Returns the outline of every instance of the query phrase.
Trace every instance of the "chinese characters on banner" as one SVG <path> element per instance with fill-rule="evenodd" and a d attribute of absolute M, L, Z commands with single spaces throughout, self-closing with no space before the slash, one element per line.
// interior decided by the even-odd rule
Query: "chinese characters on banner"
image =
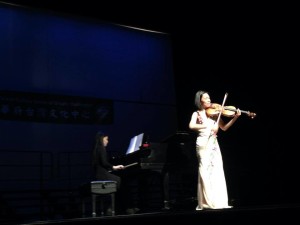
<path fill-rule="evenodd" d="M 81 124 L 113 124 L 113 101 L 111 100 L 86 97 L 57 95 L 36 93 L 10 91 L 0 91 L 0 119 L 7 120 L 17 120 L 37 122 L 62 123 Z"/>

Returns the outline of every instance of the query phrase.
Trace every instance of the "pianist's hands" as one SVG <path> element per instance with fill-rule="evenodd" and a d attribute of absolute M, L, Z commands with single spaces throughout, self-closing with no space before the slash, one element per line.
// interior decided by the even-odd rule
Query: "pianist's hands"
<path fill-rule="evenodd" d="M 123 165 L 116 165 L 112 167 L 114 171 L 115 170 L 121 170 L 125 168 Z"/>

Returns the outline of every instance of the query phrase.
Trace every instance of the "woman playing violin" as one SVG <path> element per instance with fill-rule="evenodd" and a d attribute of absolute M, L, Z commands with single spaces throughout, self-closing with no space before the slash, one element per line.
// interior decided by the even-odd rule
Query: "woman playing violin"
<path fill-rule="evenodd" d="M 208 92 L 200 90 L 195 94 L 195 106 L 197 107 L 197 111 L 193 112 L 189 125 L 190 129 L 197 132 L 198 134 L 196 142 L 196 150 L 199 163 L 197 195 L 198 195 L 198 205 L 196 210 L 201 210 L 204 208 L 214 209 L 227 208 L 232 208 L 228 204 L 228 198 L 227 187 L 224 173 L 222 156 L 221 153 L 217 138 L 217 133 L 219 128 L 224 131 L 228 130 L 235 122 L 242 112 L 237 108 L 235 115 L 226 123 L 220 116 L 211 116 L 206 113 L 206 110 L 211 107 L 211 100 Z"/>

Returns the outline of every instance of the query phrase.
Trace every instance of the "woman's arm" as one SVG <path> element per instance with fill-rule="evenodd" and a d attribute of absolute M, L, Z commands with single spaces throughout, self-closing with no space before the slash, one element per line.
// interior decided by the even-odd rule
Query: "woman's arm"
<path fill-rule="evenodd" d="M 99 164 L 103 167 L 109 170 L 113 169 L 113 165 L 108 161 L 107 155 L 105 147 L 101 146 L 98 149 L 98 156 Z"/>
<path fill-rule="evenodd" d="M 238 108 L 237 112 L 233 118 L 226 123 L 221 119 L 220 118 L 219 124 L 220 128 L 224 131 L 227 131 L 235 122 L 241 114 L 240 110 Z"/>
<path fill-rule="evenodd" d="M 120 170 L 126 168 L 122 165 L 115 165 L 117 166 L 113 166 L 112 169 L 115 170 Z"/>
<path fill-rule="evenodd" d="M 191 117 L 191 119 L 189 123 L 189 128 L 194 131 L 200 131 L 198 130 L 203 129 L 207 128 L 207 125 L 202 123 L 197 123 L 197 120 L 198 116 L 197 112 L 194 112 Z"/>

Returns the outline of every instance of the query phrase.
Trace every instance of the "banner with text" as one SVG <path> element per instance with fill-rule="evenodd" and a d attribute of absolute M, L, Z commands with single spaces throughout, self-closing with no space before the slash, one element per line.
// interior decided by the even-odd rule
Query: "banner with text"
<path fill-rule="evenodd" d="M 37 122 L 59 123 L 82 124 L 113 124 L 113 101 L 111 100 L 86 97 L 72 96 L 59 95 L 36 93 L 12 91 L 0 91 L 0 119 L 7 120 L 17 120 Z"/>

